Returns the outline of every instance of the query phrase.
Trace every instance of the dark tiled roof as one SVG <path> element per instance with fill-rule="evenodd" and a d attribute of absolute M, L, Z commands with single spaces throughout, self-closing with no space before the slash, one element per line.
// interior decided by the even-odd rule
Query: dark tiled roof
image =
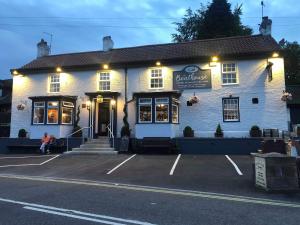
<path fill-rule="evenodd" d="M 223 56 L 255 55 L 268 53 L 281 50 L 276 41 L 270 36 L 254 35 L 252 36 L 243 36 L 223 38 L 211 39 L 177 43 L 150 45 L 126 48 L 113 49 L 107 52 L 99 51 L 64 54 L 47 56 L 36 59 L 25 65 L 19 68 L 25 70 L 49 68 L 58 66 L 65 67 L 71 67 L 97 65 L 105 63 L 116 64 L 127 64 L 143 62 L 152 62 L 157 60 L 166 61 L 186 59 L 192 59 L 210 57 L 214 55 Z"/>

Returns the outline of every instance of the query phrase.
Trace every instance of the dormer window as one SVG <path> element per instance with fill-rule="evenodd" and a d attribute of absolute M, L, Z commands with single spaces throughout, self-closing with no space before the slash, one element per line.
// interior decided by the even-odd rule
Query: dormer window
<path fill-rule="evenodd" d="M 100 72 L 99 77 L 99 91 L 110 91 L 111 89 L 110 74 L 109 72 Z"/>
<path fill-rule="evenodd" d="M 151 69 L 150 78 L 150 89 L 156 89 L 163 88 L 163 81 L 162 70 L 161 68 L 157 68 L 155 69 Z"/>
<path fill-rule="evenodd" d="M 51 76 L 50 74 L 49 81 L 50 85 L 49 90 L 50 93 L 56 93 L 60 92 L 60 75 L 58 74 L 52 74 Z"/>

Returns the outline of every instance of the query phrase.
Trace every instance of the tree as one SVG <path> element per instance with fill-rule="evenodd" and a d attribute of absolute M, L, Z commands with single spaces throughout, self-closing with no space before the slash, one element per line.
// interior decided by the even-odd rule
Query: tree
<path fill-rule="evenodd" d="M 296 42 L 290 42 L 282 40 L 280 43 L 283 50 L 283 54 L 285 61 L 285 72 L 286 84 L 289 85 L 300 85 L 300 45 Z"/>
<path fill-rule="evenodd" d="M 182 22 L 174 23 L 178 26 L 176 27 L 177 33 L 172 35 L 174 42 L 180 42 L 194 40 L 214 38 L 221 37 L 238 36 L 243 35 L 251 35 L 253 31 L 247 26 L 242 25 L 240 17 L 242 14 L 242 5 L 237 5 L 232 13 L 231 8 L 231 4 L 226 0 L 213 0 L 213 2 L 205 7 L 202 3 L 200 8 L 194 12 L 189 8 L 187 10 Z"/>

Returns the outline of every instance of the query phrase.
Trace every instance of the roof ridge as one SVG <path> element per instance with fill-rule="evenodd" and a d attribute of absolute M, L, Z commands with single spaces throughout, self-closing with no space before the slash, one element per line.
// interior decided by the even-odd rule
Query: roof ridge
<path fill-rule="evenodd" d="M 114 48 L 110 51 L 107 52 L 110 52 L 116 50 L 121 50 L 137 48 L 149 47 L 158 46 L 177 45 L 194 43 L 201 42 L 207 42 L 223 40 L 234 39 L 248 38 L 262 36 L 264 35 L 258 34 L 254 35 L 252 35 L 236 36 L 224 37 L 207 39 L 195 40 L 181 42 L 175 43 L 167 43 L 155 44 L 141 45 L 129 47 Z M 57 56 L 70 55 L 79 54 L 98 53 L 105 53 L 105 51 L 97 50 L 93 51 L 77 52 L 66 53 L 50 55 L 42 57 L 40 58 L 52 57 Z"/>

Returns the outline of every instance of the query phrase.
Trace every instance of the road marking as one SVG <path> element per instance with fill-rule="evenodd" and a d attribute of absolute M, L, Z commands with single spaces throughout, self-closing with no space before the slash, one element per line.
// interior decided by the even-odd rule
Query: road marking
<path fill-rule="evenodd" d="M 135 154 L 125 160 L 121 163 L 112 169 L 107 173 L 109 175 L 110 174 L 114 171 L 120 167 L 124 164 L 131 159 L 137 155 Z"/>
<path fill-rule="evenodd" d="M 34 166 L 40 166 L 45 164 L 51 161 L 60 156 L 61 155 L 57 155 L 41 163 L 31 164 L 20 164 L 8 165 L 4 165 L 0 166 L 0 168 L 13 167 L 19 167 Z"/>
<path fill-rule="evenodd" d="M 225 155 L 225 156 L 234 167 L 236 171 L 240 176 L 243 175 L 243 174 L 234 161 L 227 155 Z"/>
<path fill-rule="evenodd" d="M 174 172 L 179 160 L 181 156 L 181 154 L 179 154 L 176 159 L 172 167 L 169 175 L 173 175 Z"/>
<path fill-rule="evenodd" d="M 24 209 L 32 210 L 42 212 L 53 214 L 75 218 L 80 219 L 108 224 L 117 225 L 131 224 L 144 225 L 154 225 L 154 224 L 146 222 L 144 222 L 136 220 L 126 219 L 115 217 L 97 214 L 84 212 L 81 211 L 62 208 L 58 208 L 56 207 L 38 204 L 19 201 L 9 199 L 1 198 L 0 197 L 0 201 L 8 203 L 22 205 Z M 105 220 L 99 220 L 99 218 L 103 219 Z M 109 221 L 106 220 L 111 220 Z M 122 222 L 120 223 L 117 222 Z"/>
<path fill-rule="evenodd" d="M 295 208 L 300 208 L 300 204 L 285 201 L 281 201 L 263 198 L 248 197 L 246 196 L 233 195 L 210 192 L 195 191 L 180 189 L 173 189 L 156 187 L 135 185 L 125 184 L 121 184 L 115 185 L 115 183 L 107 182 L 100 182 L 85 180 L 68 179 L 45 177 L 23 176 L 5 174 L 0 174 L 0 178 L 16 179 L 34 181 L 49 182 L 65 184 L 80 185 L 95 187 L 104 188 L 112 188 L 124 190 L 136 191 L 156 193 L 173 195 L 180 196 L 186 196 L 198 198 L 204 198 L 208 199 L 221 200 L 233 202 L 243 203 L 247 203 L 272 206 L 277 206 Z M 0 198 L 0 202 L 4 200 Z"/>
<path fill-rule="evenodd" d="M 38 158 L 47 157 L 51 157 L 51 155 L 44 155 L 40 156 L 19 156 L 5 157 L 0 157 L 0 160 L 5 159 L 19 159 L 34 158 Z"/>

